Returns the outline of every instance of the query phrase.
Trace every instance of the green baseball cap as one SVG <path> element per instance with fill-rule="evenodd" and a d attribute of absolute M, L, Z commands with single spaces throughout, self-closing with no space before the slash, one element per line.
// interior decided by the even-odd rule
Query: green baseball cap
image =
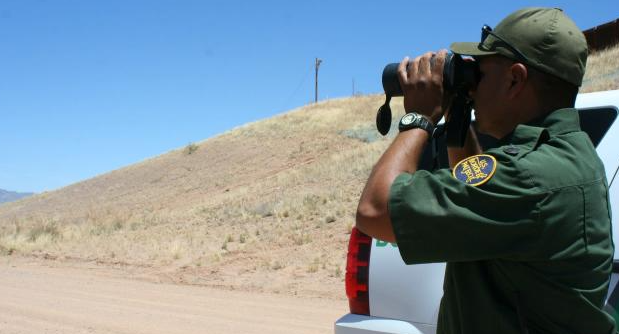
<path fill-rule="evenodd" d="M 585 70 L 588 51 L 586 40 L 582 32 L 571 19 L 567 17 L 561 9 L 553 8 L 524 8 L 509 15 L 498 24 L 494 30 L 487 26 L 482 27 L 482 42 L 459 42 L 451 44 L 450 49 L 457 54 L 476 56 L 494 55 L 498 54 L 524 63 L 546 73 L 553 75 L 577 86 L 581 86 Z"/>

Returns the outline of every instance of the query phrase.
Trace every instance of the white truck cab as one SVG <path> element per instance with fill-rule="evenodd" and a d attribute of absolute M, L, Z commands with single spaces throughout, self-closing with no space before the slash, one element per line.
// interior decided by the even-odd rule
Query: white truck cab
<path fill-rule="evenodd" d="M 354 228 L 349 243 L 346 276 L 346 289 L 351 311 L 336 321 L 334 326 L 336 334 L 381 334 L 385 333 L 398 334 L 435 334 L 440 301 L 443 294 L 443 283 L 445 263 L 406 265 L 400 257 L 397 245 L 370 238 Z M 582 130 L 588 133 L 605 167 L 612 211 L 619 212 L 619 183 L 617 174 L 619 169 L 619 123 L 616 119 L 619 113 L 619 90 L 581 94 L 577 97 L 576 106 L 579 110 Z M 619 321 L 619 288 L 617 284 L 619 280 L 619 259 L 617 246 L 615 250 L 613 270 L 605 309 Z M 619 223 L 613 214 L 613 240 L 619 240 Z M 440 143 L 442 154 L 441 162 L 444 167 L 447 162 L 445 145 Z M 491 145 L 492 139 L 481 137 L 482 146 Z M 429 153 L 422 160 L 422 166 L 429 161 Z"/>

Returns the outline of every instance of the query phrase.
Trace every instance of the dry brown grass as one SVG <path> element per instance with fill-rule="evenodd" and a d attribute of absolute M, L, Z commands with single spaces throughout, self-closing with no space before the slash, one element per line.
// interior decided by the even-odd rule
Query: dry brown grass
<path fill-rule="evenodd" d="M 580 91 L 583 92 L 589 92 L 610 90 L 619 89 L 619 45 L 615 46 L 602 51 L 595 52 L 588 57 L 587 66 L 587 70 L 583 81 L 583 85 Z"/>
<path fill-rule="evenodd" d="M 185 147 L 139 163 L 58 190 L 0 206 L 0 254 L 34 256 L 121 266 L 141 277 L 230 288 L 343 298 L 343 276 L 348 235 L 353 224 L 357 200 L 371 168 L 391 140 L 378 136 L 374 126 L 375 112 L 384 100 L 382 94 L 327 101 L 303 107 L 267 120 L 245 125 L 203 142 L 189 144 Z M 619 52 L 618 47 L 590 56 L 583 91 L 618 88 Z M 402 115 L 401 100 L 392 100 L 395 115 Z"/>
<path fill-rule="evenodd" d="M 239 127 L 212 139 L 194 144 L 95 178 L 21 201 L 0 206 L 0 253 L 85 261 L 138 268 L 144 275 L 176 281 L 224 287 L 343 298 L 342 282 L 348 234 L 353 224 L 357 200 L 369 170 L 391 140 L 377 137 L 373 124 L 375 113 L 384 98 L 378 95 L 327 101 L 305 107 L 262 121 Z M 391 104 L 398 110 L 398 100 Z"/>

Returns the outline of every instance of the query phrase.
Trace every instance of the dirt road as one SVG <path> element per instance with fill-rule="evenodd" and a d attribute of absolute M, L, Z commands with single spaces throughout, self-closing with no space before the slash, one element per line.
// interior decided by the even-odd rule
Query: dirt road
<path fill-rule="evenodd" d="M 346 301 L 303 299 L 276 295 L 220 290 L 211 288 L 152 283 L 121 278 L 98 271 L 81 268 L 53 267 L 21 261 L 16 262 L 0 259 L 0 334 L 83 333 L 138 333 L 161 334 L 184 333 L 332 333 L 334 321 L 348 310 Z"/>

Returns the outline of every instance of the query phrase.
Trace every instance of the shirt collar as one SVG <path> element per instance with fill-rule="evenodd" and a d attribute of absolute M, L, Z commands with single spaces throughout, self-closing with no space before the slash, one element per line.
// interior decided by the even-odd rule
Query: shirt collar
<path fill-rule="evenodd" d="M 527 123 L 527 125 L 546 128 L 551 136 L 563 134 L 571 132 L 580 131 L 580 122 L 578 110 L 574 108 L 562 108 L 564 109 L 559 109 L 545 116 L 531 122 Z"/>
<path fill-rule="evenodd" d="M 580 131 L 580 121 L 577 109 L 573 108 L 562 108 L 554 111 L 546 115 L 524 124 L 520 124 L 510 133 L 497 141 L 498 146 L 502 146 L 510 144 L 520 144 L 537 141 L 544 134 L 551 136 L 577 131 Z"/>

